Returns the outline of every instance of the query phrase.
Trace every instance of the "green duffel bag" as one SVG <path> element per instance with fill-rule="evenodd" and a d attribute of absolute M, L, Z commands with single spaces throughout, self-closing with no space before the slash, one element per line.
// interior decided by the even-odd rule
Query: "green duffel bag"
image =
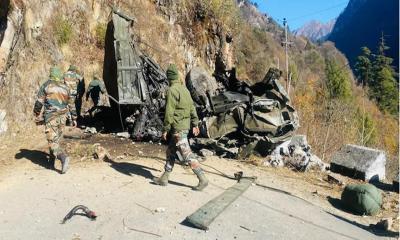
<path fill-rule="evenodd" d="M 370 184 L 351 184 L 347 185 L 342 193 L 341 198 L 342 204 L 348 209 L 358 214 L 365 215 L 374 215 L 378 213 L 381 207 L 382 203 L 382 199 L 381 192 L 374 186 Z"/>

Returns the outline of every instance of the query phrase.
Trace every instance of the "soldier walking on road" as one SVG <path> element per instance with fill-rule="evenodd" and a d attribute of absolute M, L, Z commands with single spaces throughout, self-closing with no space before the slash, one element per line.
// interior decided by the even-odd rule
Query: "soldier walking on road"
<path fill-rule="evenodd" d="M 72 65 L 71 64 L 68 70 L 64 75 L 64 78 L 65 84 L 69 87 L 70 91 L 70 100 L 71 104 L 70 105 L 75 109 L 71 109 L 76 112 L 77 119 L 73 119 L 72 116 L 68 116 L 68 119 L 71 123 L 75 121 L 75 122 L 81 118 L 81 114 L 82 98 L 84 94 L 85 89 L 85 85 L 83 77 L 79 74 L 78 75 L 78 70 L 76 66 Z"/>
<path fill-rule="evenodd" d="M 167 159 L 165 166 L 165 171 L 161 177 L 153 179 L 155 184 L 166 186 L 168 183 L 169 176 L 173 169 L 176 157 L 183 163 L 188 164 L 199 179 L 199 184 L 192 189 L 201 191 L 208 185 L 208 181 L 196 157 L 192 152 L 187 138 L 190 128 L 192 128 L 193 133 L 196 137 L 199 133 L 198 122 L 198 118 L 194 104 L 190 94 L 188 90 L 180 80 L 178 71 L 176 65 L 170 65 L 167 71 L 167 77 L 170 83 L 170 86 L 167 95 L 167 101 L 165 113 L 163 139 L 166 140 L 169 133 L 170 138 L 169 145 L 166 154 Z"/>
<path fill-rule="evenodd" d="M 62 168 L 61 173 L 63 174 L 67 172 L 69 165 L 69 158 L 59 145 L 59 142 L 62 136 L 66 120 L 66 115 L 69 114 L 74 118 L 76 118 L 76 113 L 70 103 L 70 92 L 68 87 L 62 80 L 62 74 L 60 69 L 56 67 L 52 67 L 50 70 L 50 74 L 49 78 L 40 88 L 37 95 L 37 99 L 34 105 L 34 109 L 33 111 L 38 124 L 42 122 L 40 115 L 43 108 L 44 108 L 43 115 L 45 127 L 45 132 L 48 143 L 49 144 L 50 154 L 53 160 L 56 158 L 60 160 L 62 164 Z"/>

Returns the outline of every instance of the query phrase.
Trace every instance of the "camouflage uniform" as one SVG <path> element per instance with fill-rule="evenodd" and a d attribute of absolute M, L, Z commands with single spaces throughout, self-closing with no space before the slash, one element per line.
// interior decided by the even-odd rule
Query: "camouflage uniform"
<path fill-rule="evenodd" d="M 94 106 L 96 106 L 99 104 L 100 94 L 100 93 L 105 94 L 106 92 L 106 90 L 103 82 L 96 76 L 95 75 L 93 79 L 90 83 L 86 94 L 86 100 L 88 100 L 89 96 L 90 96 L 93 102 Z"/>
<path fill-rule="evenodd" d="M 64 75 L 63 77 L 66 85 L 69 87 L 70 91 L 70 104 L 71 108 L 70 111 L 77 114 L 73 114 L 79 118 L 81 115 L 82 98 L 85 90 L 84 81 L 83 77 L 77 73 L 77 67 L 71 64 L 68 70 Z M 68 117 L 70 121 L 76 121 L 76 117 L 74 120 L 70 114 Z"/>
<path fill-rule="evenodd" d="M 34 106 L 34 115 L 38 118 L 43 108 L 44 108 L 43 114 L 45 125 L 45 132 L 48 143 L 51 157 L 59 159 L 62 163 L 62 173 L 67 172 L 69 159 L 58 143 L 62 137 L 63 129 L 65 125 L 66 115 L 69 113 L 75 117 L 73 113 L 70 113 L 69 98 L 70 100 L 70 92 L 68 86 L 61 81 L 62 76 L 61 72 L 58 68 L 52 67 L 50 73 L 50 78 L 40 88 L 37 95 L 37 99 Z"/>
<path fill-rule="evenodd" d="M 201 168 L 195 154 L 191 150 L 187 137 L 190 127 L 197 127 L 199 121 L 194 104 L 189 92 L 179 79 L 179 74 L 175 65 L 171 65 L 167 71 L 167 77 L 170 82 L 170 87 L 167 94 L 167 100 L 164 123 L 164 132 L 170 132 L 170 142 L 166 154 L 167 160 L 164 168 L 165 170 L 164 174 L 159 178 L 154 179 L 154 183 L 161 185 L 167 185 L 170 172 L 172 172 L 176 158 L 182 163 L 189 165 L 198 178 L 199 180 L 199 185 L 193 189 L 196 190 L 203 190 L 208 185 L 208 181 L 205 176 L 204 172 Z"/>

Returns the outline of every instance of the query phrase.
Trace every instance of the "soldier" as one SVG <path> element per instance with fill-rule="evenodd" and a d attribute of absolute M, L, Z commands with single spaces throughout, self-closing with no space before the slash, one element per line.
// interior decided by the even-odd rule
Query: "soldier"
<path fill-rule="evenodd" d="M 36 118 L 37 123 L 42 122 L 39 118 L 42 110 L 44 107 L 43 118 L 44 116 L 45 132 L 49 147 L 51 156 L 53 160 L 56 158 L 60 160 L 62 164 L 62 168 L 61 173 L 63 174 L 67 172 L 69 163 L 69 158 L 61 148 L 59 142 L 62 136 L 63 130 L 66 120 L 66 114 L 71 114 L 73 118 L 76 117 L 76 113 L 70 110 L 74 108 L 69 105 L 70 92 L 69 89 L 63 81 L 62 83 L 62 74 L 59 68 L 53 66 L 50 70 L 50 74 L 49 79 L 39 89 L 33 111 Z"/>
<path fill-rule="evenodd" d="M 192 189 L 201 191 L 208 185 L 208 181 L 196 157 L 192 152 L 187 137 L 191 126 L 193 133 L 196 137 L 199 133 L 198 122 L 199 121 L 193 101 L 189 92 L 180 80 L 178 71 L 176 65 L 170 65 L 167 71 L 167 75 L 170 85 L 167 95 L 167 100 L 164 123 L 163 139 L 166 140 L 168 132 L 170 136 L 169 146 L 166 153 L 167 159 L 164 167 L 165 171 L 161 177 L 153 179 L 154 183 L 160 185 L 165 186 L 167 185 L 169 176 L 173 169 L 176 156 L 183 163 L 188 164 L 199 179 L 199 184 Z"/>
<path fill-rule="evenodd" d="M 70 99 L 71 103 L 69 104 L 74 108 L 70 110 L 77 112 L 76 113 L 77 119 L 73 119 L 72 116 L 68 116 L 68 120 L 72 123 L 77 121 L 77 120 L 81 119 L 81 113 L 82 99 L 85 89 L 85 85 L 83 77 L 79 74 L 77 73 L 78 71 L 77 67 L 71 64 L 68 70 L 64 75 L 64 79 L 65 83 L 69 88 L 70 90 Z"/>
<path fill-rule="evenodd" d="M 98 105 L 100 97 L 100 93 L 105 94 L 106 92 L 106 90 L 104 84 L 99 78 L 97 75 L 94 75 L 92 80 L 89 85 L 88 88 L 86 95 L 86 101 L 88 101 L 89 97 L 90 96 L 93 102 L 95 108 Z"/>

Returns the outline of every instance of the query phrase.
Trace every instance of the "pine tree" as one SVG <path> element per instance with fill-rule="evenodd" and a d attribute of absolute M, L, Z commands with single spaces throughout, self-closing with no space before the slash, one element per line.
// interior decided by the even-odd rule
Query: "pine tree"
<path fill-rule="evenodd" d="M 362 84 L 362 86 L 368 85 L 371 78 L 372 65 L 371 64 L 371 51 L 365 46 L 361 48 L 362 54 L 356 58 L 358 59 L 357 60 L 355 65 L 355 69 L 357 77 L 358 84 Z"/>
<path fill-rule="evenodd" d="M 396 79 L 396 73 L 391 65 L 393 59 L 389 57 L 385 56 L 385 52 L 388 48 L 385 44 L 383 33 L 378 46 L 378 52 L 374 59 L 373 63 L 372 72 L 372 77 L 369 82 L 370 92 L 370 96 L 376 100 L 378 105 L 382 111 L 388 112 L 394 115 L 398 115 L 398 100 L 399 96 L 398 89 L 398 83 Z"/>
<path fill-rule="evenodd" d="M 334 60 L 327 60 L 326 63 L 326 70 L 325 68 L 327 79 L 327 86 L 329 93 L 330 98 L 335 98 L 344 100 L 348 100 L 350 99 L 352 94 L 351 91 L 351 83 L 349 77 L 344 70 L 343 67 L 339 67 L 338 63 Z"/>

